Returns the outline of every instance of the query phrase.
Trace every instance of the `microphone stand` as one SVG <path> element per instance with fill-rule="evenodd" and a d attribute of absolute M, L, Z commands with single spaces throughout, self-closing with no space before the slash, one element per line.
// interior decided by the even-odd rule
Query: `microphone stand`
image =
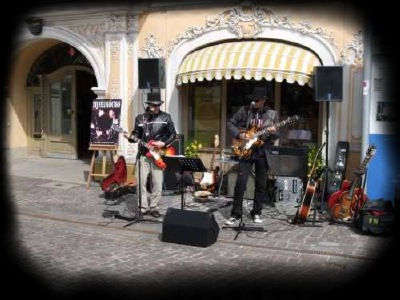
<path fill-rule="evenodd" d="M 142 203 L 141 197 L 142 195 L 141 187 L 142 189 L 141 176 L 141 156 L 140 151 L 139 149 L 136 160 L 136 164 L 138 167 L 138 211 L 137 215 L 134 219 L 123 226 L 124 228 L 129 226 L 142 220 L 143 220 L 143 217 L 141 209 Z"/>
<path fill-rule="evenodd" d="M 138 152 L 136 160 L 136 165 L 138 165 L 138 214 L 136 218 L 123 226 L 124 228 L 129 226 L 133 224 L 133 223 L 137 223 L 142 221 L 146 221 L 153 222 L 152 220 L 144 219 L 143 216 L 142 209 L 141 211 L 142 205 L 142 183 L 141 164 L 141 158 L 142 156 L 140 150 L 140 145 L 138 148 Z M 147 127 L 147 123 L 144 119 L 144 127 Z M 143 134 L 144 136 L 144 131 Z"/>

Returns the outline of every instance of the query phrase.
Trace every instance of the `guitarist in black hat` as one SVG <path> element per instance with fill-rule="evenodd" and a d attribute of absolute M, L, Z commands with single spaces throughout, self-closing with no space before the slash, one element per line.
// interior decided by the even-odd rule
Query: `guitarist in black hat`
<path fill-rule="evenodd" d="M 256 130 L 270 126 L 267 132 L 258 138 L 258 142 L 253 145 L 245 156 L 239 157 L 238 172 L 234 190 L 233 205 L 230 217 L 225 223 L 227 225 L 233 225 L 239 222 L 242 216 L 242 210 L 243 198 L 249 176 L 252 171 L 254 164 L 255 168 L 255 186 L 253 208 L 250 213 L 252 218 L 255 223 L 262 223 L 261 214 L 263 203 L 266 203 L 268 195 L 267 192 L 267 177 L 268 165 L 266 152 L 273 143 L 278 138 L 277 129 L 272 125 L 277 123 L 279 119 L 278 112 L 267 106 L 267 102 L 266 89 L 262 88 L 255 88 L 249 99 L 251 101 L 250 105 L 242 106 L 237 112 L 227 123 L 227 128 L 236 140 L 246 143 L 252 137 L 248 134 L 250 129 Z"/>
<path fill-rule="evenodd" d="M 140 160 L 141 212 L 144 214 L 149 214 L 157 218 L 161 216 L 158 210 L 158 204 L 161 198 L 163 179 L 163 170 L 166 166 L 160 158 L 160 151 L 165 147 L 171 144 L 176 138 L 177 133 L 171 117 L 168 113 L 161 111 L 160 107 L 163 102 L 160 98 L 160 94 L 157 92 L 148 93 L 146 103 L 148 106 L 145 113 L 138 115 L 135 119 L 135 125 L 133 130 L 130 135 L 124 134 L 129 142 L 139 142 L 139 148 L 138 155 Z M 147 178 L 150 173 L 151 187 L 150 200 L 148 201 L 148 194 L 146 186 Z M 151 145 L 152 149 L 150 152 L 146 146 Z"/>

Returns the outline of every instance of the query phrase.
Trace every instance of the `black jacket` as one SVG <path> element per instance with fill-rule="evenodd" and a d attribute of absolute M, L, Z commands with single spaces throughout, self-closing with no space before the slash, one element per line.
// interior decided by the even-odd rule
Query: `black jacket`
<path fill-rule="evenodd" d="M 135 119 L 135 124 L 134 129 L 131 133 L 131 136 L 128 140 L 131 142 L 135 142 L 134 136 L 135 137 L 145 142 L 148 142 L 152 140 L 156 141 L 160 141 L 164 142 L 166 146 L 170 145 L 176 138 L 177 133 L 173 122 L 170 115 L 166 112 L 160 111 L 157 115 L 146 113 L 138 115 Z M 147 150 L 144 146 L 140 146 L 139 150 L 141 154 L 145 154 Z"/>
<path fill-rule="evenodd" d="M 240 133 L 248 130 L 255 126 L 259 127 L 261 125 L 261 129 L 265 127 L 270 126 L 279 122 L 279 116 L 278 112 L 268 107 L 264 107 L 258 110 L 254 110 L 247 106 L 242 106 L 232 117 L 227 123 L 227 127 L 231 134 L 233 138 L 239 138 Z M 258 138 L 264 142 L 260 149 L 256 149 L 253 152 L 253 158 L 261 154 L 260 150 L 266 150 L 270 148 L 275 140 L 279 137 L 277 130 L 275 134 L 266 133 Z M 254 122 L 259 123 L 254 125 Z"/>

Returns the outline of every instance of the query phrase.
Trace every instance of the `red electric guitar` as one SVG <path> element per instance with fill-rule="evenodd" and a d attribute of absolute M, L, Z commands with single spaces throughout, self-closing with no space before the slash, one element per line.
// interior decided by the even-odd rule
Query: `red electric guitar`
<path fill-rule="evenodd" d="M 366 155 L 363 161 L 359 167 L 354 172 L 354 177 L 350 189 L 340 190 L 332 194 L 328 200 L 329 206 L 332 206 L 331 210 L 332 216 L 334 220 L 349 221 L 354 217 L 359 207 L 361 206 L 365 196 L 361 188 L 360 189 L 361 178 L 365 171 L 365 169 L 368 163 L 375 154 L 376 150 L 375 146 L 370 145 L 366 151 Z"/>
<path fill-rule="evenodd" d="M 161 156 L 164 155 L 175 155 L 175 149 L 171 146 L 163 147 L 161 148 L 154 145 L 154 141 L 152 141 L 146 142 L 134 136 L 131 136 L 132 139 L 140 145 L 145 147 L 148 151 L 145 155 L 148 159 L 153 159 L 155 165 L 163 170 L 165 170 L 167 166 L 166 165 Z M 129 133 L 128 132 L 123 130 L 123 129 L 119 127 L 117 128 L 113 128 L 118 132 L 125 134 L 123 135 L 128 135 Z"/>
<path fill-rule="evenodd" d="M 319 156 L 326 143 L 324 143 L 318 150 L 315 156 L 313 164 L 310 172 L 308 181 L 307 186 L 305 192 L 303 196 L 302 202 L 298 210 L 294 219 L 294 223 L 301 222 L 305 222 L 307 219 L 310 211 L 312 200 L 314 197 L 317 186 L 317 181 L 321 174 L 316 175 L 315 177 L 315 172 L 316 166 L 318 159 Z"/>

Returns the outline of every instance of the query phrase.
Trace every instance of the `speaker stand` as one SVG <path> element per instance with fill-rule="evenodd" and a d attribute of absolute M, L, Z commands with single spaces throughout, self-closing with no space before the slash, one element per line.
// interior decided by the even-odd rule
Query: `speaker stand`
<path fill-rule="evenodd" d="M 235 226 L 222 226 L 222 229 L 231 229 L 237 231 L 237 233 L 234 238 L 234 240 L 236 240 L 241 232 L 244 231 L 259 231 L 266 232 L 266 231 L 263 227 L 252 225 L 254 226 L 245 225 L 247 224 L 243 222 L 243 214 L 240 219 L 240 221 L 239 225 Z"/>

